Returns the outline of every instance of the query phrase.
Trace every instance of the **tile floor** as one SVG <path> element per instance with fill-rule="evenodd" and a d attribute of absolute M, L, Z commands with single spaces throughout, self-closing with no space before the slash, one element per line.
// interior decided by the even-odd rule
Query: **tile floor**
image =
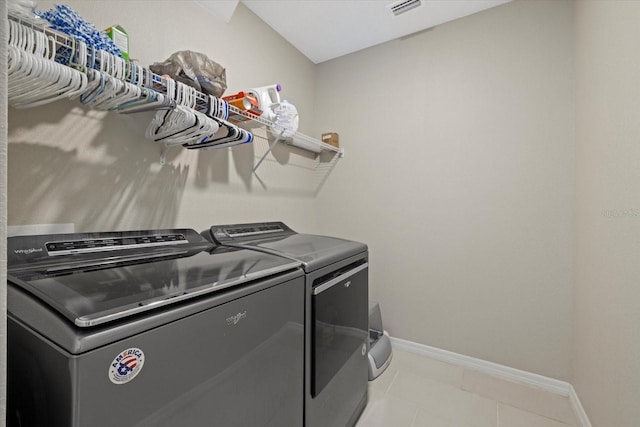
<path fill-rule="evenodd" d="M 374 381 L 369 383 L 369 402 L 355 427 L 580 427 L 570 405 L 568 397 L 561 396 L 528 386 L 506 381 L 475 371 L 438 361 L 394 347 L 392 362 L 385 372 Z"/>

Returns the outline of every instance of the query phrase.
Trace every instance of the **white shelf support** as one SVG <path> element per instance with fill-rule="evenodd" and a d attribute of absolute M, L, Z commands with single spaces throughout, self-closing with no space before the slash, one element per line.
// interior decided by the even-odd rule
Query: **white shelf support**
<path fill-rule="evenodd" d="M 269 148 L 258 161 L 252 170 L 254 174 L 266 157 L 273 149 L 278 142 L 283 142 L 318 154 L 324 151 L 331 151 L 337 153 L 340 159 L 344 157 L 344 149 L 323 142 L 318 139 L 308 136 L 299 132 L 293 132 L 273 122 L 262 117 L 251 114 L 232 105 L 229 105 L 229 109 L 230 115 L 240 115 L 248 118 L 247 122 L 251 123 L 259 123 L 263 125 L 274 134 L 278 134 L 275 139 L 270 145 Z M 243 127 L 243 123 L 236 123 L 239 127 Z"/>
<path fill-rule="evenodd" d="M 163 165 L 166 163 L 166 158 L 169 150 L 171 146 L 167 144 L 163 144 L 160 155 L 160 164 Z"/>
<path fill-rule="evenodd" d="M 270 153 L 277 143 L 281 141 L 283 137 L 284 132 L 284 128 L 270 145 L 268 149 L 262 156 L 258 162 L 257 162 L 252 171 L 255 174 L 256 171 L 269 153 Z"/>

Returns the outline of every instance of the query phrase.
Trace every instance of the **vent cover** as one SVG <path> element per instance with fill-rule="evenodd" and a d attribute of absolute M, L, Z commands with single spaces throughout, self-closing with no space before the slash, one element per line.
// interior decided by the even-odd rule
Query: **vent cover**
<path fill-rule="evenodd" d="M 411 10 L 421 5 L 421 0 L 403 0 L 396 2 L 389 5 L 388 6 L 395 16 L 402 14 Z"/>

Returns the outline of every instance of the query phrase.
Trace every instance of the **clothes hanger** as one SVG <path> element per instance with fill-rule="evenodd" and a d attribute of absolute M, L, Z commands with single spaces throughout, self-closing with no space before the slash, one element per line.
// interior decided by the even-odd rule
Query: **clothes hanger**
<path fill-rule="evenodd" d="M 180 144 L 196 143 L 212 136 L 218 131 L 219 127 L 217 122 L 205 115 L 197 111 L 178 104 L 174 110 L 162 112 L 158 112 L 148 128 L 146 134 L 147 138 L 156 142 L 162 142 L 173 145 Z"/>
<path fill-rule="evenodd" d="M 229 115 L 229 104 L 225 101 L 221 99 L 215 97 L 211 95 L 208 95 L 209 105 L 208 115 L 212 117 L 216 117 L 217 118 L 226 120 Z"/>
<path fill-rule="evenodd" d="M 182 145 L 186 148 L 191 149 L 201 149 L 222 148 L 251 142 L 253 140 L 253 136 L 250 132 L 232 125 L 224 120 L 220 119 L 213 119 L 218 123 L 221 135 L 215 134 L 205 139 L 198 141 L 195 145 L 194 143 Z"/>
<path fill-rule="evenodd" d="M 170 109 L 176 108 L 177 103 L 167 95 L 160 93 L 153 89 L 145 86 L 145 82 L 150 80 L 146 69 L 140 67 L 136 64 L 131 63 L 133 67 L 132 75 L 136 75 L 136 86 L 141 87 L 141 94 L 140 99 L 124 103 L 114 108 L 114 111 L 125 114 L 147 111 Z M 166 93 L 174 93 L 176 81 L 170 78 L 163 78 L 163 85 Z"/>
<path fill-rule="evenodd" d="M 40 106 L 63 98 L 72 99 L 77 97 L 84 93 L 87 87 L 88 81 L 86 74 L 62 65 L 25 52 L 20 52 L 22 61 L 30 64 L 31 70 L 20 82 L 11 82 L 12 90 L 8 94 L 8 99 L 14 107 L 21 108 Z"/>

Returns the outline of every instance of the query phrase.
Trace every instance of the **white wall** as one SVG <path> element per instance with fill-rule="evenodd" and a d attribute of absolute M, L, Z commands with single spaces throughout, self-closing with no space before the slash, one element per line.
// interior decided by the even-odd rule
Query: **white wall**
<path fill-rule="evenodd" d="M 573 366 L 573 383 L 594 427 L 637 427 L 640 422 L 640 286 L 640 141 L 640 86 L 637 81 L 640 74 L 640 26 L 640 3 L 632 1 L 579 1 L 575 3 L 576 15 L 576 123 L 577 163 L 576 270 L 576 280 L 574 293 Z"/>
<path fill-rule="evenodd" d="M 302 230 L 313 211 L 318 172 L 313 167 L 316 161 L 304 151 L 278 146 L 258 170 L 258 178 L 250 172 L 254 163 L 269 145 L 264 139 L 244 146 L 203 152 L 172 149 L 166 165 L 159 165 L 160 147 L 144 139 L 144 131 L 153 114 L 121 115 L 90 110 L 73 101 L 25 110 L 9 109 L 9 225 L 74 223 L 76 231 L 90 231 L 184 226 L 201 230 L 215 223 L 222 223 L 281 219 Z M 67 3 L 85 19 L 100 28 L 121 24 L 129 32 L 131 56 L 145 66 L 165 60 L 172 52 L 188 49 L 204 53 L 227 68 L 228 94 L 252 87 L 275 83 L 283 85 L 283 97 L 295 103 L 300 114 L 301 130 L 308 129 L 313 117 L 315 66 L 246 8 L 240 4 L 229 25 L 194 2 L 174 1 L 155 2 L 139 1 L 110 1 L 90 2 L 76 0 Z M 53 2 L 40 1 L 37 8 L 44 10 L 53 7 Z"/>
<path fill-rule="evenodd" d="M 318 198 L 319 220 L 317 231 L 341 235 L 369 243 L 371 255 L 371 298 L 380 301 L 386 329 L 394 336 L 565 380 L 570 376 L 574 127 L 572 81 L 572 2 L 554 1 L 517 1 L 412 36 L 321 64 L 317 69 L 318 130 L 338 130 L 347 152 Z"/>

